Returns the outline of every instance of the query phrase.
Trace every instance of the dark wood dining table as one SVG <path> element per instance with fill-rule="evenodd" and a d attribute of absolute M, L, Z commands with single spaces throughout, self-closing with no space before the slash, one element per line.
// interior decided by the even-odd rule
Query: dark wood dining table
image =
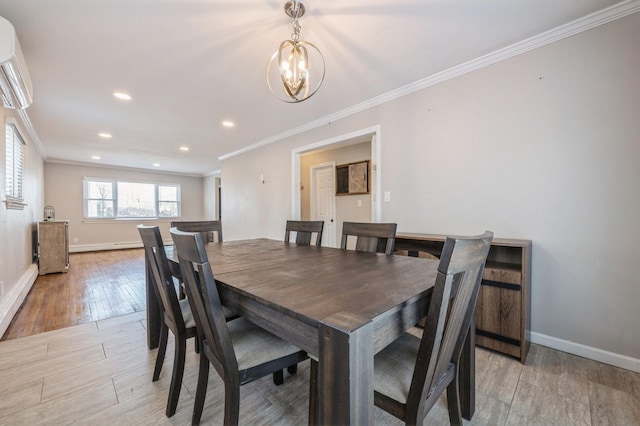
<path fill-rule="evenodd" d="M 318 420 L 320 424 L 373 424 L 373 356 L 418 322 L 427 312 L 429 298 L 437 271 L 438 261 L 410 257 L 358 252 L 325 247 L 305 246 L 265 239 L 247 240 L 207 244 L 206 248 L 223 303 L 244 317 L 283 339 L 301 348 L 319 360 L 318 391 Z M 474 332 L 468 336 L 460 373 L 460 388 L 463 416 L 469 420 L 475 411 L 475 360 L 472 348 Z M 153 283 L 147 273 L 147 294 L 148 344 L 151 349 L 158 344 L 160 311 L 153 293 Z M 172 247 L 167 247 L 167 255 L 175 268 L 177 258 Z"/>

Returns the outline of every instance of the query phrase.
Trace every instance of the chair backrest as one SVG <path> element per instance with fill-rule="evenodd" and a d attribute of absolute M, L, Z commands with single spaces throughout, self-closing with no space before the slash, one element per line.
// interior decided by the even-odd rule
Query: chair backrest
<path fill-rule="evenodd" d="M 137 228 L 141 237 L 144 247 L 148 265 L 149 265 L 151 276 L 155 284 L 155 292 L 160 306 L 163 311 L 177 327 L 184 329 L 185 325 L 180 307 L 168 261 L 159 229 L 157 226 L 151 226 L 139 225 Z"/>
<path fill-rule="evenodd" d="M 209 262 L 201 234 L 197 232 L 192 233 L 180 231 L 172 227 L 170 231 L 174 242 L 187 295 L 198 333 L 203 339 L 203 347 L 205 351 L 210 350 L 209 356 L 211 363 L 225 381 L 237 380 L 239 384 L 238 371 L 238 365 L 211 266 Z"/>
<path fill-rule="evenodd" d="M 188 232 L 200 232 L 202 235 L 204 243 L 215 242 L 216 240 L 214 234 L 217 234 L 217 241 L 222 243 L 223 238 L 221 221 L 217 220 L 211 221 L 177 221 L 171 222 L 171 227 L 174 227 L 181 231 Z"/>
<path fill-rule="evenodd" d="M 384 253 L 389 255 L 393 254 L 397 224 L 393 223 L 365 223 L 343 222 L 341 248 L 346 249 L 349 235 L 357 237 L 355 251 Z"/>
<path fill-rule="evenodd" d="M 287 220 L 284 241 L 289 243 L 290 239 L 290 233 L 295 230 L 296 234 L 296 238 L 295 243 L 299 245 L 310 245 L 313 233 L 316 233 L 316 239 L 315 246 L 321 246 L 322 236 L 324 224 L 324 221 L 297 221 Z"/>
<path fill-rule="evenodd" d="M 487 256 L 493 236 L 492 232 L 488 231 L 481 235 L 473 237 L 447 237 L 444 245 L 428 312 L 407 402 L 418 407 L 425 402 L 426 398 L 441 384 L 445 376 L 455 374 L 463 345 L 473 316 Z M 418 408 L 418 412 L 424 411 Z"/>

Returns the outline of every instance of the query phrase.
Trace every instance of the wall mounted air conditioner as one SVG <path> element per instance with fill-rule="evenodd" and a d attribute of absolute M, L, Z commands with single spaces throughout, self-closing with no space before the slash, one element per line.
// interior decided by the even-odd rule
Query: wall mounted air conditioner
<path fill-rule="evenodd" d="M 32 102 L 32 85 L 31 81 L 14 27 L 9 21 L 0 16 L 0 94 L 5 108 L 12 108 L 23 109 L 29 106 Z"/>

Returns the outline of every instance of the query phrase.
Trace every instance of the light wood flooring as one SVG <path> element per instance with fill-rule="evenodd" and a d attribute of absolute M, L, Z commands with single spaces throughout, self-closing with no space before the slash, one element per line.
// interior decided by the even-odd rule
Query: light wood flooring
<path fill-rule="evenodd" d="M 0 425 L 149 425 L 164 424 L 189 425 L 197 376 L 197 356 L 190 338 L 183 385 L 176 415 L 167 419 L 164 414 L 173 356 L 169 349 L 160 380 L 154 383 L 150 380 L 157 350 L 149 351 L 146 346 L 145 313 L 141 311 L 85 322 L 84 315 L 74 321 L 85 323 L 0 342 Z M 533 344 L 526 364 L 522 365 L 517 360 L 477 348 L 477 376 L 476 413 L 470 425 L 640 425 L 640 374 L 634 373 Z M 241 387 L 241 425 L 305 425 L 307 420 L 309 361 L 302 363 L 296 375 L 285 374 L 285 384 L 276 388 L 269 377 Z M 223 384 L 212 369 L 202 424 L 221 424 L 223 412 Z M 445 402 L 442 398 L 427 418 L 427 424 L 446 425 L 448 420 Z M 375 408 L 375 424 L 398 425 L 398 420 Z M 87 260 L 85 267 L 100 265 L 112 274 L 116 268 L 108 266 L 100 253 L 94 253 L 94 262 Z M 121 280 L 104 272 L 102 286 L 117 285 Z M 145 279 L 141 276 L 137 284 L 143 293 Z M 74 311 L 73 301 L 60 305 Z M 73 276 L 100 276 L 96 272 Z M 80 262 L 74 262 L 71 268 L 80 268 Z M 28 299 L 23 309 L 30 310 Z"/>

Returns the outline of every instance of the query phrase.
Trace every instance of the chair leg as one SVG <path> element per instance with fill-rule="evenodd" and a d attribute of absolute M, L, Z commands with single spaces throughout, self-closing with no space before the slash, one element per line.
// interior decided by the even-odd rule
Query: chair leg
<path fill-rule="evenodd" d="M 168 328 L 164 321 L 161 324 L 158 350 L 156 360 L 152 381 L 154 382 L 158 380 L 159 378 L 165 357 L 166 349 L 168 338 Z"/>
<path fill-rule="evenodd" d="M 309 426 L 314 426 L 318 424 L 317 417 L 317 412 L 318 408 L 317 401 L 318 388 L 317 390 L 318 382 L 318 363 L 312 359 L 310 361 L 310 368 L 309 391 L 309 405 L 308 422 Z"/>
<path fill-rule="evenodd" d="M 297 373 L 297 369 L 298 367 L 297 363 L 292 365 L 291 365 L 287 367 L 287 371 L 292 375 Z"/>
<path fill-rule="evenodd" d="M 201 353 L 200 357 L 199 372 L 197 385 L 194 405 L 194 409 L 192 417 L 192 425 L 199 425 L 204 405 L 207 390 L 209 373 L 209 361 L 205 355 Z"/>
<path fill-rule="evenodd" d="M 453 381 L 448 385 L 447 390 L 447 400 L 450 422 L 452 426 L 462 426 L 461 405 L 459 396 L 458 381 L 457 376 L 454 376 Z"/>
<path fill-rule="evenodd" d="M 224 425 L 238 425 L 239 419 L 240 388 L 239 383 L 233 384 L 225 381 L 225 404 Z"/>
<path fill-rule="evenodd" d="M 180 393 L 184 370 L 186 351 L 186 339 L 182 336 L 174 336 L 175 342 L 175 351 L 173 369 L 166 412 L 167 417 L 172 417 L 175 413 Z"/>
<path fill-rule="evenodd" d="M 273 373 L 273 383 L 277 386 L 283 384 L 284 380 L 283 370 L 280 370 Z"/>

